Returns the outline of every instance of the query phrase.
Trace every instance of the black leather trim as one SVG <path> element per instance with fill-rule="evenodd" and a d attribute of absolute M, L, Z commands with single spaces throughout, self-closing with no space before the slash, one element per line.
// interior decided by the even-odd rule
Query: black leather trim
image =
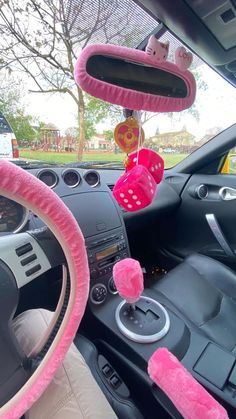
<path fill-rule="evenodd" d="M 165 276 L 154 286 L 155 290 L 163 294 L 177 309 L 183 319 L 187 320 L 197 327 L 199 331 L 205 334 L 212 340 L 231 351 L 235 350 L 236 346 L 236 274 L 230 269 L 221 263 L 210 258 L 199 254 L 194 254 L 189 257 Z"/>

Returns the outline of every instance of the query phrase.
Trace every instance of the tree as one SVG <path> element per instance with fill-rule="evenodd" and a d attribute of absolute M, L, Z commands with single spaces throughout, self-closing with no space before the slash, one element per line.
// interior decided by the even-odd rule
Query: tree
<path fill-rule="evenodd" d="M 3 116 L 9 117 L 10 115 L 15 116 L 22 111 L 23 107 L 22 102 L 22 83 L 10 76 L 6 73 L 3 73 L 0 78 L 0 111 L 5 115 Z"/>
<path fill-rule="evenodd" d="M 22 81 L 15 78 L 10 74 L 4 73 L 0 78 L 0 111 L 6 118 L 10 124 L 17 139 L 20 145 L 23 140 L 29 142 L 37 137 L 37 132 L 32 126 L 33 124 L 38 123 L 37 119 L 29 115 L 25 114 L 25 110 L 23 102 L 24 97 L 22 93 L 24 90 L 24 85 Z"/>
<path fill-rule="evenodd" d="M 105 138 L 109 141 L 113 141 L 114 139 L 114 131 L 110 130 L 106 130 L 102 133 L 107 137 Z"/>
<path fill-rule="evenodd" d="M 103 38 L 103 42 L 113 42 L 121 44 L 126 43 L 129 38 L 134 37 L 134 26 L 130 22 L 138 19 L 137 7 L 134 3 L 124 0 L 121 7 L 118 2 L 106 0 L 77 0 L 73 1 L 67 0 L 7 0 L 0 9 L 0 52 L 1 60 L 0 65 L 11 71 L 15 70 L 22 71 L 30 77 L 35 87 L 30 91 L 37 93 L 58 93 L 70 95 L 75 104 L 79 129 L 79 137 L 77 142 L 78 150 L 78 159 L 81 159 L 83 151 L 86 127 L 85 123 L 86 101 L 85 95 L 79 87 L 75 87 L 74 78 L 74 64 L 80 50 L 90 42 Z M 139 28 L 135 31 L 142 33 L 145 24 L 140 17 Z M 118 20 L 113 20 L 115 15 Z"/>
<path fill-rule="evenodd" d="M 32 127 L 33 123 L 33 117 L 29 115 L 24 115 L 20 114 L 14 117 L 10 116 L 9 115 L 8 120 L 12 128 L 17 140 L 19 144 L 20 145 L 32 142 L 32 140 L 36 139 L 37 135 L 37 131 Z"/>

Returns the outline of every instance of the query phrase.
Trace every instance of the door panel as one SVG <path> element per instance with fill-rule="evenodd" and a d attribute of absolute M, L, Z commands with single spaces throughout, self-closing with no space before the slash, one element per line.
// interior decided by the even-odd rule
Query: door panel
<path fill-rule="evenodd" d="M 198 252 L 217 259 L 236 269 L 236 199 L 231 199 L 234 198 L 234 192 L 221 189 L 224 187 L 235 189 L 235 196 L 236 197 L 236 175 L 225 175 L 221 174 L 213 175 L 198 175 L 191 176 L 182 193 L 182 201 L 176 215 L 175 226 L 173 233 L 173 239 L 167 249 L 180 257 L 184 257 L 194 252 Z M 229 200 L 224 200 L 224 198 L 229 198 Z M 218 227 L 222 234 L 220 235 Z M 213 224 L 215 219 L 216 225 Z"/>

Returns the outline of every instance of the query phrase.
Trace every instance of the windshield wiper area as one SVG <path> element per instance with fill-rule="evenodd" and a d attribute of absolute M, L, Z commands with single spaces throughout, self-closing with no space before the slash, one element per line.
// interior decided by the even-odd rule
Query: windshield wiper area
<path fill-rule="evenodd" d="M 87 162 L 78 162 L 68 163 L 64 166 L 79 168 L 90 169 L 104 169 L 113 170 L 117 169 L 118 170 L 123 169 L 124 171 L 124 166 L 122 162 L 112 161 L 89 161 Z"/>
<path fill-rule="evenodd" d="M 33 161 L 23 160 L 16 160 L 14 159 L 9 161 L 24 169 L 38 169 L 46 167 L 57 166 L 59 167 L 64 166 L 64 165 L 52 162 L 41 161 L 37 160 Z"/>

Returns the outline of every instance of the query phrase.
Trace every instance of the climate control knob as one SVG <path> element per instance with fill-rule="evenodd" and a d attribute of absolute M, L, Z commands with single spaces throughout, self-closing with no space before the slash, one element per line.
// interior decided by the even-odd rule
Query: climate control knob
<path fill-rule="evenodd" d="M 101 304 L 106 300 L 107 294 L 107 289 L 105 285 L 103 284 L 97 284 L 93 286 L 90 292 L 90 299 L 92 303 L 97 304 Z"/>

